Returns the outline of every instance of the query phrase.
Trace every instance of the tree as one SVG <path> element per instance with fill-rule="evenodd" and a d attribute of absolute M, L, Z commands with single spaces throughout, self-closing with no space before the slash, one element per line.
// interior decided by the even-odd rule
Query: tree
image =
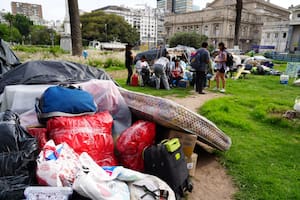
<path fill-rule="evenodd" d="M 174 36 L 173 36 L 169 39 L 169 43 L 170 47 L 174 47 L 178 45 L 183 45 L 193 47 L 197 49 L 201 47 L 202 42 L 209 40 L 207 36 L 198 34 L 194 32 L 178 32 L 180 33 L 175 33 Z"/>
<path fill-rule="evenodd" d="M 76 55 L 80 56 L 82 51 L 82 39 L 80 25 L 80 21 L 78 5 L 78 1 L 76 0 L 68 0 L 69 14 L 70 18 L 71 30 L 72 50 L 72 54 L 73 56 Z"/>
<path fill-rule="evenodd" d="M 30 29 L 33 25 L 33 22 L 27 17 L 23 15 L 17 14 L 14 18 L 13 23 L 12 23 L 14 27 L 16 27 L 23 36 L 27 37 L 30 31 Z"/>
<path fill-rule="evenodd" d="M 117 15 L 113 14 L 107 14 L 102 11 L 96 11 L 94 12 L 88 13 L 81 16 L 82 30 L 82 35 L 84 39 L 90 41 L 94 40 L 103 41 L 112 41 L 116 40 L 121 42 L 126 43 L 136 44 L 139 40 L 139 34 L 136 29 L 131 27 L 123 18 Z"/>
<path fill-rule="evenodd" d="M 239 32 L 241 21 L 242 10 L 243 6 L 243 2 L 242 1 L 244 0 L 236 0 L 236 11 L 235 26 L 234 41 L 234 45 L 238 45 L 239 43 L 239 33 L 241 32 Z"/>
<path fill-rule="evenodd" d="M 16 42 L 18 43 L 22 41 L 22 36 L 19 31 L 19 30 L 14 27 L 11 27 L 10 29 L 9 25 L 4 24 L 0 24 L 0 38 L 1 38 L 6 41 Z"/>
<path fill-rule="evenodd" d="M 57 35 L 55 31 L 52 29 L 48 29 L 47 27 L 38 25 L 34 25 L 31 29 L 31 33 L 30 31 L 31 37 L 31 41 L 33 45 L 50 45 L 52 44 L 51 35 L 53 36 L 54 42 L 55 43 L 57 44 L 58 43 L 57 39 Z"/>
<path fill-rule="evenodd" d="M 10 13 L 8 13 L 4 15 L 4 19 L 9 23 L 10 31 L 10 35 L 9 40 L 11 43 L 12 39 L 12 26 L 14 18 L 14 16 Z"/>

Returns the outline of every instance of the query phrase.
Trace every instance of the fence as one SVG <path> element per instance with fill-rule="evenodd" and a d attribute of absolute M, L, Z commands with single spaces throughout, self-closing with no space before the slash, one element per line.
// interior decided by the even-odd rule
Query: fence
<path fill-rule="evenodd" d="M 264 53 L 264 56 L 268 58 L 270 58 L 276 60 L 284 61 L 289 62 L 300 62 L 300 54 L 280 54 L 272 52 L 268 52 Z"/>

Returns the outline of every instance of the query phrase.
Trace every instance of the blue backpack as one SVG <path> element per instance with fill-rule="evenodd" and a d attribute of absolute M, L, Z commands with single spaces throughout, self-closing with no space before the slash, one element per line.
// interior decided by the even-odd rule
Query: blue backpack
<path fill-rule="evenodd" d="M 73 86 L 69 87 L 59 86 L 49 87 L 42 95 L 41 98 L 37 99 L 35 106 L 39 121 L 44 124 L 48 118 L 56 116 L 77 116 L 87 114 L 94 114 L 97 110 L 97 106 L 92 95 L 88 92 L 80 89 Z"/>

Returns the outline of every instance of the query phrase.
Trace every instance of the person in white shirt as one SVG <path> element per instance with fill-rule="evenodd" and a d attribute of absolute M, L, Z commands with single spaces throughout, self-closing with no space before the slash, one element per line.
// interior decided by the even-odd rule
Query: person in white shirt
<path fill-rule="evenodd" d="M 139 82 L 140 86 L 145 86 L 145 85 L 149 79 L 150 72 L 149 67 L 149 65 L 147 61 L 146 62 L 146 58 L 145 55 L 143 55 L 140 60 L 138 60 L 135 66 L 136 70 L 137 75 L 138 73 L 139 78 Z"/>

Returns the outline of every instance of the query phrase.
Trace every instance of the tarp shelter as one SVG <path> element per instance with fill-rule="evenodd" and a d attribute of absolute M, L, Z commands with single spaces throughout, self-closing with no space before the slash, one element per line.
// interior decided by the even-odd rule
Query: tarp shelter
<path fill-rule="evenodd" d="M 82 64 L 65 61 L 43 61 L 30 61 L 22 64 L 5 73 L 0 81 L 0 93 L 2 93 L 6 85 L 29 84 L 58 84 L 62 83 L 67 84 L 82 82 L 92 79 L 111 80 L 110 76 L 102 70 Z"/>
<path fill-rule="evenodd" d="M 2 74 L 8 71 L 13 67 L 18 65 L 21 64 L 18 58 L 14 53 L 9 47 L 7 43 L 3 40 L 0 37 L 0 74 Z"/>

